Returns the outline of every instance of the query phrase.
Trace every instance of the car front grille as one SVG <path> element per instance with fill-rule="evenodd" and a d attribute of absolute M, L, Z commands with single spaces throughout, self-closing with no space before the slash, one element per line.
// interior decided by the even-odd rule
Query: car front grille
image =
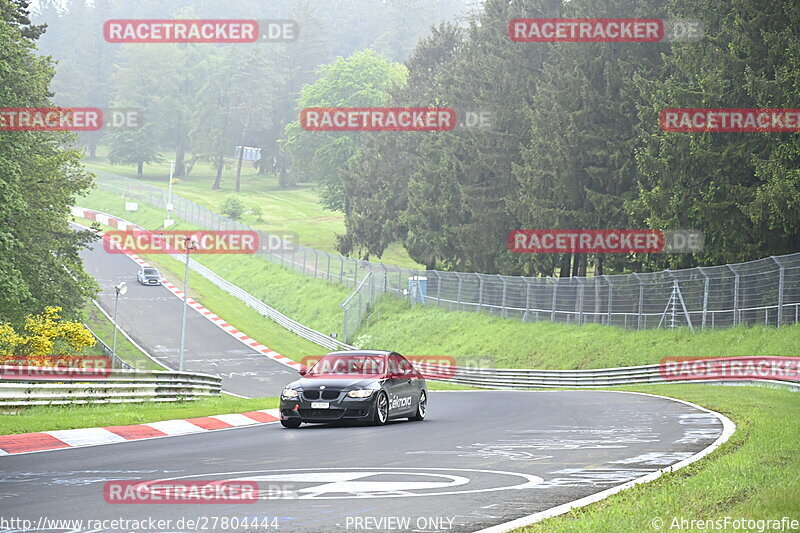
<path fill-rule="evenodd" d="M 314 390 L 307 390 L 303 392 L 304 399 L 309 400 L 317 400 L 321 398 L 327 400 L 333 400 L 338 399 L 340 395 L 340 391 L 336 390 L 326 390 L 322 391 Z"/>

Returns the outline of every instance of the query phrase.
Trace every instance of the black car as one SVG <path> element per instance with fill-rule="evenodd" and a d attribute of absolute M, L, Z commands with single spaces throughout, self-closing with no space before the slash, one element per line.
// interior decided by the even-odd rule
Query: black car
<path fill-rule="evenodd" d="M 369 422 L 375 425 L 384 425 L 389 419 L 406 418 L 417 421 L 425 419 L 427 403 L 427 392 L 424 378 L 406 358 L 394 351 L 337 351 L 325 355 L 309 369 L 300 371 L 302 378 L 290 384 L 282 391 L 280 405 L 281 424 L 287 428 L 297 428 L 303 423 L 322 423 L 344 420 Z"/>
<path fill-rule="evenodd" d="M 138 270 L 137 276 L 137 280 L 140 284 L 145 285 L 161 285 L 161 277 L 160 273 L 156 268 L 152 267 L 143 267 Z"/>

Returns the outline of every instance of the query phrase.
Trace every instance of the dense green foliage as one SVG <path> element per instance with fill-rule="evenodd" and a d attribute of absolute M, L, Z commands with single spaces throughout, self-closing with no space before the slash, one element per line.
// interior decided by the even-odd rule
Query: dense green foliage
<path fill-rule="evenodd" d="M 78 254 L 83 245 L 93 238 L 90 232 L 71 232 L 67 222 L 70 207 L 78 196 L 90 188 L 90 178 L 80 165 L 78 152 L 62 148 L 73 139 L 69 134 L 45 132 L 1 131 L 0 136 L 0 321 L 20 324 L 26 315 L 40 313 L 48 306 L 61 307 L 65 318 L 75 318 L 94 289 L 94 283 L 83 270 Z M 30 26 L 24 13 L 28 2 L 0 0 L 0 49 L 3 53 L 0 75 L 0 105 L 7 107 L 46 107 L 51 105 L 48 86 L 53 75 L 53 67 L 49 58 L 37 55 L 34 41 L 42 29 Z"/>
<path fill-rule="evenodd" d="M 653 0 L 600 1 L 592 0 L 487 0 L 476 20 L 465 31 L 443 25 L 421 42 L 408 61 L 409 84 L 393 94 L 392 105 L 447 105 L 461 111 L 475 109 L 492 113 L 491 128 L 461 128 L 451 133 L 417 134 L 372 134 L 341 176 L 350 206 L 340 250 L 379 258 L 388 243 L 401 238 L 412 258 L 430 267 L 510 274 L 585 275 L 590 258 L 585 255 L 513 255 L 505 249 L 505 235 L 513 228 L 698 228 L 706 234 L 705 250 L 699 253 L 649 256 L 594 257 L 594 273 L 683 267 L 741 261 L 797 251 L 800 244 L 800 169 L 800 135 L 793 133 L 672 133 L 661 131 L 657 116 L 664 107 L 752 108 L 759 107 L 793 108 L 799 106 L 797 65 L 800 44 L 800 7 L 790 0 L 715 0 L 667 4 Z M 503 30 L 512 17 L 675 17 L 702 22 L 705 36 L 699 42 L 647 43 L 513 43 Z"/>

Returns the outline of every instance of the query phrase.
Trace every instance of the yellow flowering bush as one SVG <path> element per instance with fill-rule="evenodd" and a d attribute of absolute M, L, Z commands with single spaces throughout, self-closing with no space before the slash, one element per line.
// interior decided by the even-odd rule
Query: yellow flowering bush
<path fill-rule="evenodd" d="M 10 324 L 0 324 L 0 364 L 19 364 L 35 366 L 47 366 L 55 361 L 64 361 L 66 356 L 73 356 L 88 347 L 96 345 L 96 341 L 90 331 L 80 322 L 62 320 L 59 314 L 61 307 L 47 307 L 42 314 L 26 316 L 23 333 L 16 332 Z"/>

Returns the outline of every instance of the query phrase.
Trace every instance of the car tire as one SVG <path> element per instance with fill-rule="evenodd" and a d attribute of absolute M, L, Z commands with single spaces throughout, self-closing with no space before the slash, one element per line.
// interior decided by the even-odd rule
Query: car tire
<path fill-rule="evenodd" d="M 301 421 L 292 419 L 287 419 L 289 420 L 281 420 L 281 424 L 284 428 L 295 429 L 299 428 L 301 424 Z"/>
<path fill-rule="evenodd" d="M 414 421 L 420 421 L 424 420 L 426 412 L 427 404 L 427 395 L 425 390 L 421 390 L 420 397 L 415 415 L 409 418 L 409 420 Z"/>
<path fill-rule="evenodd" d="M 372 418 L 372 425 L 380 426 L 385 425 L 388 420 L 389 410 L 389 405 L 388 398 L 385 392 L 381 391 L 375 401 L 375 411 Z"/>

